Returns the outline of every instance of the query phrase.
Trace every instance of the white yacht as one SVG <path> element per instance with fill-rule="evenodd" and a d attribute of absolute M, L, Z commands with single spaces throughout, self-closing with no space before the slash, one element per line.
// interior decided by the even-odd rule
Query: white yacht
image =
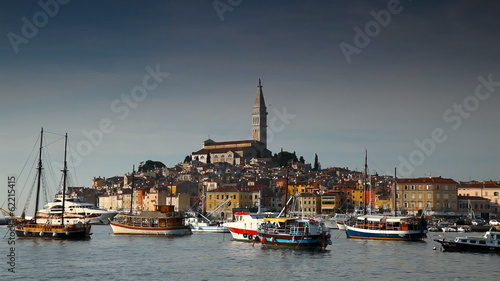
<path fill-rule="evenodd" d="M 92 224 L 107 224 L 119 213 L 116 211 L 108 210 L 101 208 L 99 208 L 93 204 L 86 202 L 79 198 L 73 197 L 66 197 L 64 204 L 65 204 L 65 217 L 76 215 L 77 218 L 82 216 Z M 49 203 L 44 206 L 44 209 L 37 211 L 42 215 L 60 215 L 62 211 L 63 207 L 62 196 L 59 196 L 54 199 L 54 201 Z"/>

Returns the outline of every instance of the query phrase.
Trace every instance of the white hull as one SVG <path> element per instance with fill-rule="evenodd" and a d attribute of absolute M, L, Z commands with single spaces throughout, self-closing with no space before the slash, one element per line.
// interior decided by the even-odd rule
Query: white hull
<path fill-rule="evenodd" d="M 226 228 L 222 226 L 205 226 L 195 225 L 191 225 L 191 230 L 194 232 L 203 232 L 222 233 L 229 233 L 229 230 Z"/>

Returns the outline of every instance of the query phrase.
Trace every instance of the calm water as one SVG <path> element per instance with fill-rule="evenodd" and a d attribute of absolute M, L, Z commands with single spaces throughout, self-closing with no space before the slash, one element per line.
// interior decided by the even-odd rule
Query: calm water
<path fill-rule="evenodd" d="M 378 241 L 346 239 L 343 232 L 336 238 L 338 231 L 332 230 L 333 245 L 328 246 L 328 251 L 318 252 L 262 249 L 260 244 L 256 244 L 231 241 L 230 234 L 196 233 L 190 236 L 170 238 L 166 237 L 149 237 L 119 236 L 113 235 L 109 226 L 93 226 L 93 238 L 87 241 L 16 240 L 16 273 L 7 272 L 8 262 L 9 246 L 5 237 L 0 243 L 1 262 L 3 271 L 0 275 L 0 280 L 24 280 L 28 279 L 45 280 L 234 280 L 407 280 L 500 280 L 500 254 L 484 254 L 441 252 L 437 243 L 428 238 L 427 242 Z M 2 237 L 7 233 L 7 228 L 3 225 L 0 229 Z M 480 233 L 468 233 L 468 235 L 480 235 Z M 439 233 L 430 233 L 431 238 Z M 446 234 L 451 237 L 458 234 Z"/>

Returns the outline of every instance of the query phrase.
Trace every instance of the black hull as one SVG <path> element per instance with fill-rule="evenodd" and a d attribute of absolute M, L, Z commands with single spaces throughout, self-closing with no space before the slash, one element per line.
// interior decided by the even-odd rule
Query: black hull
<path fill-rule="evenodd" d="M 473 252 L 493 252 L 500 253 L 500 246 L 488 246 L 474 245 L 466 243 L 462 243 L 450 241 L 434 240 L 435 241 L 441 244 L 442 247 L 444 251 L 452 251 Z"/>

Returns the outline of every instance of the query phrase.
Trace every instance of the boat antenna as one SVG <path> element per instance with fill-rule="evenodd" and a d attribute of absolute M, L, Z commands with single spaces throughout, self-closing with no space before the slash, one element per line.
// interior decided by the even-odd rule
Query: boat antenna
<path fill-rule="evenodd" d="M 67 132 L 65 135 L 65 139 L 64 158 L 63 175 L 63 186 L 62 203 L 62 207 L 61 224 L 64 225 L 64 219 L 66 192 L 67 171 L 67 159 L 66 161 L 67 153 Z"/>
<path fill-rule="evenodd" d="M 135 177 L 134 179 L 135 171 L 135 165 L 133 165 L 132 179 L 131 182 L 131 197 L 130 202 L 131 200 L 130 207 L 130 213 L 132 216 L 133 210 L 133 197 L 134 187 L 134 183 Z"/>
<path fill-rule="evenodd" d="M 42 144 L 43 138 L 43 126 L 41 129 L 40 139 L 39 156 L 38 170 L 37 181 L 37 190 L 35 206 L 34 215 L 34 221 L 36 225 L 37 219 L 37 214 L 39 202 L 39 198 L 41 185 L 42 162 L 42 152 L 43 142 Z"/>

